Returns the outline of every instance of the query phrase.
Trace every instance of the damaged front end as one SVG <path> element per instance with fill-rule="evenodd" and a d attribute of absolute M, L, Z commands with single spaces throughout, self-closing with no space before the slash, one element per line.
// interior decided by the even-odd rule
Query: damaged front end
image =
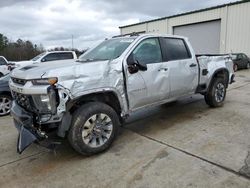
<path fill-rule="evenodd" d="M 26 111 L 17 104 L 14 102 L 13 101 L 12 107 L 11 114 L 14 120 L 15 127 L 18 129 L 19 133 L 18 139 L 17 142 L 17 152 L 20 154 L 29 146 L 33 143 L 39 141 L 41 141 L 46 138 L 46 135 L 33 126 L 33 115 L 30 113 Z"/>
<path fill-rule="evenodd" d="M 39 88 L 43 88 L 43 91 L 41 90 L 40 94 L 34 94 L 28 95 L 23 92 L 19 90 L 15 87 L 15 83 L 11 82 L 10 85 L 12 91 L 13 99 L 14 99 L 11 111 L 11 114 L 14 120 L 15 127 L 18 129 L 19 134 L 17 142 L 17 151 L 20 155 L 28 146 L 30 146 L 33 142 L 51 149 L 51 145 L 55 143 L 50 139 L 48 135 L 58 129 L 63 118 L 63 115 L 65 111 L 65 106 L 68 99 L 68 96 L 60 86 L 59 89 L 54 85 L 46 86 L 42 86 Z"/>

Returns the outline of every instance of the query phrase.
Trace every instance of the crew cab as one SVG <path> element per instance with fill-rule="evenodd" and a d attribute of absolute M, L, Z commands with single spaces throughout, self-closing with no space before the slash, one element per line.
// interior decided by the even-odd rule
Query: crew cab
<path fill-rule="evenodd" d="M 0 77 L 2 77 L 10 72 L 8 68 L 8 62 L 5 57 L 1 56 L 0 57 Z"/>
<path fill-rule="evenodd" d="M 78 61 L 73 61 L 62 64 L 35 64 L 31 66 L 15 69 L 11 74 L 10 86 L 14 100 L 11 111 L 15 125 L 19 132 L 17 147 L 19 154 L 33 142 L 39 143 L 49 139 L 50 131 L 55 130 L 58 136 L 63 138 L 67 137 L 72 147 L 81 154 L 90 155 L 101 152 L 109 148 L 116 136 L 119 128 L 126 118 L 137 110 L 174 101 L 181 97 L 196 94 L 203 94 L 207 104 L 212 107 L 218 107 L 222 106 L 226 96 L 226 89 L 234 80 L 233 63 L 229 56 L 196 56 L 187 38 L 178 36 L 149 34 L 114 38 L 105 41 L 81 56 Z"/>
<path fill-rule="evenodd" d="M 77 56 L 75 52 L 73 51 L 47 51 L 38 55 L 32 59 L 27 61 L 23 61 L 15 62 L 10 65 L 12 65 L 12 69 L 21 66 L 25 66 L 38 63 L 42 63 L 47 62 L 54 63 L 55 61 L 58 62 L 70 60 L 76 60 L 77 58 Z"/>

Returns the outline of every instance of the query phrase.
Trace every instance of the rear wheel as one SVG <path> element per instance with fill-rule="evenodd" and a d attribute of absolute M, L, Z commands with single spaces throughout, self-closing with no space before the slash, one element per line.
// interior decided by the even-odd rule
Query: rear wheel
<path fill-rule="evenodd" d="M 92 102 L 86 104 L 82 106 L 74 113 L 73 118 L 72 124 L 69 133 L 68 138 L 70 143 L 75 150 L 81 154 L 86 155 L 91 155 L 99 153 L 104 151 L 110 147 L 116 136 L 120 125 L 119 119 L 117 113 L 109 106 L 103 103 L 97 102 Z"/>
<path fill-rule="evenodd" d="M 238 71 L 238 65 L 236 64 L 234 64 L 233 68 L 235 73 L 236 72 Z"/>
<path fill-rule="evenodd" d="M 208 91 L 205 95 L 204 97 L 207 104 L 212 107 L 218 107 L 222 106 L 226 96 L 226 86 L 225 82 L 223 78 L 215 78 L 212 82 L 210 87 Z"/>
<path fill-rule="evenodd" d="M 10 96 L 6 95 L 0 95 L 0 116 L 4 116 L 9 114 L 11 109 L 12 99 Z"/>

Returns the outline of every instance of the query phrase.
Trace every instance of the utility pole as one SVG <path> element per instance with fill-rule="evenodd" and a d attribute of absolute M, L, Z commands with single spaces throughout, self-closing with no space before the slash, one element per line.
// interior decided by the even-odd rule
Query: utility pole
<path fill-rule="evenodd" d="M 74 37 L 72 34 L 72 50 L 74 49 L 74 41 L 73 40 L 74 40 L 73 36 Z"/>

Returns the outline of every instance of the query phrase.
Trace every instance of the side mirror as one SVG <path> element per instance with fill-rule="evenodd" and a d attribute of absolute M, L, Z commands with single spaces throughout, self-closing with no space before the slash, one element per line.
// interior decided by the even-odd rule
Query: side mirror
<path fill-rule="evenodd" d="M 128 58 L 127 61 L 128 66 L 128 70 L 131 74 L 136 73 L 140 70 L 142 71 L 146 71 L 147 69 L 147 65 L 145 65 L 141 63 L 137 60 L 135 59 L 133 53 L 131 53 Z"/>
<path fill-rule="evenodd" d="M 42 62 L 46 62 L 46 58 L 44 58 L 40 61 Z"/>

